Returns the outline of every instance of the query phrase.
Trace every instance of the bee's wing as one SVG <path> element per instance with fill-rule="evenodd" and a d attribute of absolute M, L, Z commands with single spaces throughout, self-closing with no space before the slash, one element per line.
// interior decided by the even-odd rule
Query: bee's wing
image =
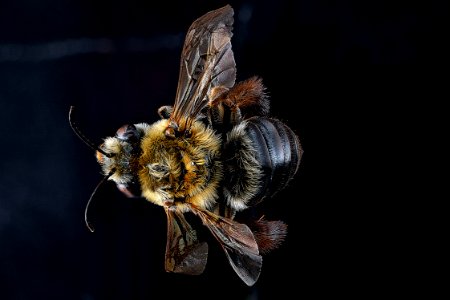
<path fill-rule="evenodd" d="M 257 280 L 260 274 L 262 265 L 262 258 L 259 254 L 258 246 L 255 240 L 253 233 L 247 225 L 236 222 L 230 219 L 219 216 L 208 211 L 197 209 L 193 209 L 193 212 L 199 216 L 204 224 L 211 232 L 221 245 L 227 257 L 230 264 L 238 275 L 248 286 L 252 286 Z"/>
<path fill-rule="evenodd" d="M 206 242 L 199 242 L 197 238 L 197 233 L 187 222 L 182 213 L 172 211 L 166 208 L 167 222 L 167 240 L 165 258 L 165 270 L 168 272 L 180 273 L 192 275 L 198 275 L 203 273 L 207 262 L 208 250 L 208 246 Z"/>
<path fill-rule="evenodd" d="M 231 46 L 232 29 L 234 12 L 231 6 L 228 5 L 216 10 L 210 11 L 192 23 L 187 33 L 182 52 L 180 66 L 180 71 L 177 91 L 172 113 L 170 117 L 174 127 L 179 131 L 188 130 L 192 122 L 206 105 L 208 101 L 207 95 L 211 88 L 218 86 L 224 86 L 229 88 L 234 85 L 236 77 L 236 71 L 234 57 Z"/>

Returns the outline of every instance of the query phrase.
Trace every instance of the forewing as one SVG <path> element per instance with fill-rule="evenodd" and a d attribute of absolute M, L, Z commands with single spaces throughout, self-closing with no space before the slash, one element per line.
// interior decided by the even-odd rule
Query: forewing
<path fill-rule="evenodd" d="M 165 259 L 165 270 L 168 272 L 180 273 L 192 275 L 197 275 L 202 274 L 206 266 L 208 253 L 208 246 L 206 242 L 199 242 L 196 231 L 189 225 L 182 213 L 172 211 L 166 208 L 167 222 L 167 239 Z"/>
<path fill-rule="evenodd" d="M 224 86 L 229 88 L 234 85 L 236 77 L 236 70 L 234 58 L 231 45 L 233 19 L 234 12 L 231 6 L 227 5 L 219 9 L 211 11 L 194 21 L 188 30 L 184 44 L 181 57 L 179 78 L 177 91 L 171 119 L 178 131 L 183 131 L 189 128 L 193 119 L 195 119 L 208 102 L 207 95 L 211 88 L 218 86 Z"/>
<path fill-rule="evenodd" d="M 238 275 L 248 286 L 252 286 L 258 279 L 261 271 L 262 263 L 262 258 L 259 254 L 258 246 L 255 240 L 253 233 L 247 225 L 236 222 L 230 219 L 221 217 L 210 212 L 197 209 L 193 210 L 201 219 L 203 223 L 211 232 L 221 245 L 227 257 L 230 264 Z"/>

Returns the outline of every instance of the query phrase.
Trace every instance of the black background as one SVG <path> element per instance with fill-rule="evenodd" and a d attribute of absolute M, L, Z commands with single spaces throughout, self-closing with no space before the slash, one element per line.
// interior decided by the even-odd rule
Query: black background
<path fill-rule="evenodd" d="M 414 281 L 418 263 L 411 264 L 413 254 L 400 245 L 408 238 L 408 226 L 396 221 L 401 215 L 402 195 L 387 188 L 397 186 L 402 162 L 395 145 L 404 140 L 414 149 L 415 142 L 408 138 L 412 127 L 422 123 L 411 112 L 414 99 L 428 99 L 435 83 L 425 84 L 426 79 L 448 62 L 444 25 L 448 4 L 433 2 L 415 6 L 406 1 L 184 1 L 180 3 L 169 1 L 10 1 L 0 0 L 0 134 L 1 138 L 0 163 L 0 299 L 141 299 L 193 297 L 198 298 L 263 299 L 343 297 L 356 299 L 417 294 L 425 290 L 423 283 Z M 79 127 L 97 144 L 125 123 L 153 122 L 158 119 L 156 111 L 160 105 L 172 103 L 176 90 L 180 52 L 186 30 L 194 19 L 228 2 L 235 8 L 233 47 L 240 81 L 256 74 L 262 77 L 270 95 L 273 115 L 284 121 L 299 135 L 305 151 L 299 172 L 289 187 L 264 206 L 267 218 L 284 220 L 289 226 L 289 235 L 281 248 L 265 256 L 262 274 L 253 288 L 246 287 L 229 266 L 218 245 L 211 241 L 208 265 L 204 275 L 194 277 L 168 274 L 163 271 L 166 223 L 163 209 L 142 200 L 124 198 L 111 183 L 101 187 L 92 208 L 96 232 L 91 234 L 84 225 L 84 207 L 91 193 L 102 177 L 93 153 L 71 131 L 68 121 L 69 106 L 76 105 Z M 423 136 L 416 130 L 418 144 Z"/>

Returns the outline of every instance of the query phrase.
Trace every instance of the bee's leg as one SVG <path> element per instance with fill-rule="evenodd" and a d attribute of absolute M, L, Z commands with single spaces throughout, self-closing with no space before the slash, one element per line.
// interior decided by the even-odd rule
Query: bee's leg
<path fill-rule="evenodd" d="M 227 218 L 234 219 L 234 218 L 236 214 L 236 210 L 230 207 L 231 206 L 226 206 L 224 209 L 223 216 Z"/>
<path fill-rule="evenodd" d="M 235 114 L 240 115 L 240 113 L 236 111 L 237 107 L 228 99 L 227 94 L 229 93 L 229 89 L 223 86 L 219 86 L 213 88 L 209 94 L 209 101 L 208 118 L 210 123 L 217 131 L 225 133 L 231 129 L 234 124 L 238 124 L 236 123 L 240 120 L 236 120 L 237 116 Z"/>
<path fill-rule="evenodd" d="M 159 116 L 163 119 L 168 119 L 170 116 L 173 110 L 173 107 L 171 106 L 161 106 L 158 110 L 158 112 Z"/>
<path fill-rule="evenodd" d="M 224 127 L 225 132 L 227 125 L 231 127 L 239 123 L 244 119 L 254 116 L 266 116 L 269 112 L 269 101 L 264 91 L 265 89 L 260 79 L 256 77 L 252 77 L 235 85 L 230 89 L 223 86 L 214 87 L 209 94 L 209 111 L 211 123 L 217 127 Z"/>
<path fill-rule="evenodd" d="M 236 210 L 228 205 L 228 204 L 224 202 L 220 202 L 217 206 L 212 212 L 223 217 L 231 219 L 235 219 L 234 218 L 236 214 Z"/>

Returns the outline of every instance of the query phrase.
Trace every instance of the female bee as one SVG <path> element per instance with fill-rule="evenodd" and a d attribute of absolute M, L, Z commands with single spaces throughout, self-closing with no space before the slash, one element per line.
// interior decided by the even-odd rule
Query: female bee
<path fill-rule="evenodd" d="M 152 124 L 142 123 L 122 126 L 113 137 L 108 137 L 96 150 L 96 155 L 106 179 L 114 181 L 128 197 L 134 194 L 129 190 L 134 184 L 138 185 L 142 196 L 150 202 L 163 207 L 167 216 L 167 239 L 165 259 L 165 271 L 195 275 L 203 273 L 208 255 L 208 245 L 198 239 L 196 231 L 184 217 L 187 212 L 197 216 L 222 246 L 228 260 L 239 277 L 250 287 L 256 282 L 261 271 L 262 261 L 261 255 L 275 248 L 285 238 L 287 225 L 280 221 L 267 221 L 262 218 L 250 224 L 239 223 L 234 219 L 237 213 L 255 205 L 284 188 L 297 172 L 303 152 L 298 138 L 290 128 L 280 121 L 269 116 L 269 103 L 262 81 L 255 77 L 235 84 L 236 70 L 231 44 L 233 17 L 233 8 L 228 5 L 204 15 L 192 23 L 188 31 L 182 51 L 177 92 L 173 106 L 164 106 L 157 110 L 162 119 Z M 90 143 L 70 120 L 71 127 L 85 142 Z"/>

